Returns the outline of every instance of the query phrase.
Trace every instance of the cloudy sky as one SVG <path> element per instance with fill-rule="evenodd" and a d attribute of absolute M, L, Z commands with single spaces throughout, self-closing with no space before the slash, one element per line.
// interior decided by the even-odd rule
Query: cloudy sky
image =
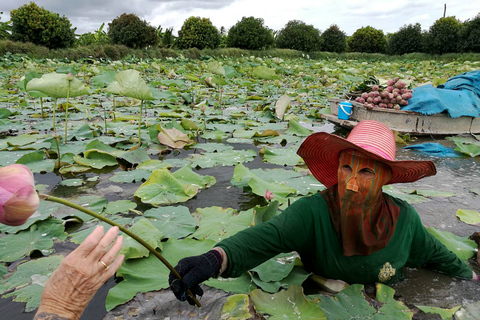
<path fill-rule="evenodd" d="M 462 22 L 475 16 L 480 13 L 480 0 L 459 0 L 442 2 L 435 0 L 399 0 L 395 1 L 363 0 L 237 0 L 129 0 L 125 1 L 117 0 L 37 0 L 36 4 L 48 10 L 67 16 L 79 34 L 94 31 L 105 21 L 105 31 L 109 22 L 123 13 L 134 13 L 155 27 L 160 25 L 165 29 L 173 26 L 175 35 L 189 16 L 208 17 L 217 28 L 224 27 L 228 29 L 244 17 L 264 18 L 265 26 L 275 30 L 281 30 L 289 20 L 301 20 L 323 31 L 331 25 L 336 24 L 349 36 L 359 28 L 369 25 L 386 33 L 395 32 L 405 24 L 420 23 L 423 29 L 427 30 L 437 19 L 442 17 L 444 13 L 444 3 L 447 5 L 446 16 L 454 16 Z M 9 20 L 9 11 L 29 2 L 31 0 L 0 0 L 1 22 Z"/>

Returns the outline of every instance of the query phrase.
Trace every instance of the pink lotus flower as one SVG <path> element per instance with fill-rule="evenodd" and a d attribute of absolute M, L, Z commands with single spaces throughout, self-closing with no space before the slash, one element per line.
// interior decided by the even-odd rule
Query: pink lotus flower
<path fill-rule="evenodd" d="M 32 214 L 38 209 L 39 203 L 39 197 L 35 190 L 33 174 L 31 172 L 25 165 L 17 164 L 13 164 L 8 166 L 0 168 L 0 222 L 7 225 L 13 226 L 17 226 L 25 223 Z"/>
<path fill-rule="evenodd" d="M 267 189 L 264 195 L 264 198 L 268 201 L 272 200 L 274 198 L 274 194 L 270 191 Z"/>

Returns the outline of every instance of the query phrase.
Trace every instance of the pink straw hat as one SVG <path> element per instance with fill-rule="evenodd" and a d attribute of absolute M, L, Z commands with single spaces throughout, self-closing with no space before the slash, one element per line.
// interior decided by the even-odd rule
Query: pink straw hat
<path fill-rule="evenodd" d="M 366 120 L 358 123 L 352 130 L 346 139 L 340 137 L 335 135 L 323 132 L 315 133 L 306 138 L 296 153 L 302 157 L 307 166 L 316 179 L 326 186 L 327 188 L 337 184 L 338 180 L 337 174 L 338 170 L 340 152 L 344 150 L 351 149 L 357 150 L 361 153 L 372 159 L 378 160 L 390 166 L 392 170 L 392 177 L 386 184 L 413 182 L 425 177 L 437 174 L 433 161 L 417 161 L 411 160 L 395 161 L 395 151 L 396 147 L 394 134 L 389 128 L 381 123 L 371 120 Z"/>

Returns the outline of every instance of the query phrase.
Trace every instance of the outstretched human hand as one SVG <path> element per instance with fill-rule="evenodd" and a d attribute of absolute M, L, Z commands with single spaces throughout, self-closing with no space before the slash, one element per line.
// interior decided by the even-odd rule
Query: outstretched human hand
<path fill-rule="evenodd" d="M 124 257 L 123 255 L 117 256 L 123 245 L 123 236 L 116 237 L 119 231 L 118 227 L 111 227 L 104 236 L 104 227 L 98 226 L 83 242 L 80 246 L 70 253 L 61 263 L 48 280 L 43 291 L 40 306 L 34 319 L 79 319 L 85 308 L 96 292 L 116 271 L 122 264 Z"/>
<path fill-rule="evenodd" d="M 196 296 L 203 296 L 203 291 L 198 284 L 210 278 L 218 275 L 222 264 L 222 256 L 218 250 L 211 250 L 201 255 L 184 258 L 180 260 L 174 269 L 179 273 L 183 280 L 178 280 L 171 272 L 169 276 L 169 283 L 173 292 L 177 298 L 181 301 L 187 300 L 190 305 L 194 305 L 193 298 L 189 297 L 186 291 L 188 288 Z"/>

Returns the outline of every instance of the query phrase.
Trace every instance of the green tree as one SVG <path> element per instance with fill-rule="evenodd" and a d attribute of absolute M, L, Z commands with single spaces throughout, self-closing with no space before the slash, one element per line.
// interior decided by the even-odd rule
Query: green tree
<path fill-rule="evenodd" d="M 378 30 L 370 26 L 366 26 L 368 27 L 363 27 L 355 31 L 355 32 L 348 40 L 348 46 L 351 51 L 355 52 L 378 53 L 385 53 L 387 47 L 387 43 L 386 38 L 382 30 Z"/>
<path fill-rule="evenodd" d="M 178 48 L 183 49 L 193 48 L 197 48 L 201 50 L 206 48 L 213 49 L 217 48 L 220 43 L 220 34 L 218 30 L 211 22 L 209 18 L 205 18 L 195 17 L 192 16 L 185 21 L 180 30 L 178 34 L 177 43 Z"/>
<path fill-rule="evenodd" d="M 145 20 L 141 20 L 137 15 L 123 13 L 122 15 L 116 18 L 109 24 L 108 35 L 113 44 L 119 44 L 134 48 L 144 48 L 148 46 L 155 45 L 158 41 L 158 37 L 155 28 L 149 24 Z"/>
<path fill-rule="evenodd" d="M 430 28 L 426 38 L 426 48 L 427 52 L 434 54 L 454 53 L 458 51 L 458 47 L 460 42 L 459 37 L 461 32 L 462 26 L 461 22 L 454 17 L 447 17 L 436 20 L 435 22 Z"/>
<path fill-rule="evenodd" d="M 108 44 L 110 41 L 108 35 L 103 29 L 106 23 L 102 23 L 100 27 L 92 33 L 93 32 L 90 32 L 80 35 L 76 43 L 79 46 L 86 46 L 98 44 L 102 45 L 104 44 Z"/>
<path fill-rule="evenodd" d="M 257 50 L 270 48 L 274 43 L 274 37 L 270 29 L 264 26 L 264 21 L 260 18 L 256 18 L 252 17 L 244 17 L 233 26 L 229 30 L 227 38 L 227 46 L 250 50 Z"/>
<path fill-rule="evenodd" d="M 11 28 L 11 21 L 3 22 L 0 21 L 0 40 L 5 40 L 10 38 Z M 3 14 L 3 12 L 0 12 L 0 14 Z M 1 20 L 1 16 L 0 18 Z"/>
<path fill-rule="evenodd" d="M 474 19 L 465 21 L 460 33 L 460 42 L 459 47 L 460 51 L 465 52 L 473 52 L 480 53 L 480 13 Z"/>
<path fill-rule="evenodd" d="M 411 24 L 402 26 L 398 32 L 392 34 L 389 39 L 388 44 L 388 50 L 390 54 L 396 54 L 400 55 L 408 53 L 418 52 L 422 52 L 423 46 L 423 40 L 421 26 L 418 22 L 415 25 Z"/>
<path fill-rule="evenodd" d="M 15 41 L 30 42 L 39 45 L 45 46 L 49 48 L 63 48 L 72 46 L 75 40 L 75 32 L 76 28 L 72 28 L 70 21 L 64 16 L 60 17 L 59 14 L 51 12 L 43 8 L 38 7 L 35 3 L 31 3 L 10 11 L 10 15 L 12 23 L 12 30 L 11 39 Z"/>
<path fill-rule="evenodd" d="M 333 24 L 327 29 L 323 32 L 321 36 L 322 40 L 322 51 L 341 53 L 346 51 L 347 41 L 347 37 L 345 33 L 339 29 L 338 25 Z"/>
<path fill-rule="evenodd" d="M 276 37 L 276 46 L 279 48 L 292 49 L 307 52 L 319 51 L 321 44 L 320 31 L 312 25 L 308 25 L 304 22 L 299 20 L 291 20 L 286 24 L 284 28 L 279 31 Z"/>

